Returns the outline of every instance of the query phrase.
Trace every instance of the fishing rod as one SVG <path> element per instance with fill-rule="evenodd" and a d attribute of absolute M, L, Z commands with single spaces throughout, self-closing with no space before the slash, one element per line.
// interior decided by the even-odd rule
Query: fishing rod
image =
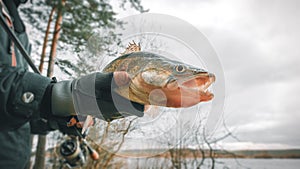
<path fill-rule="evenodd" d="M 39 70 L 36 67 L 32 61 L 29 55 L 21 43 L 12 30 L 7 23 L 3 15 L 2 16 L 2 12 L 0 12 L 0 23 L 3 28 L 8 35 L 9 37 L 17 47 L 22 55 L 25 59 L 33 71 L 38 74 L 41 74 Z M 0 10 L 2 10 L 2 5 L 0 2 Z"/>
<path fill-rule="evenodd" d="M 90 121 L 91 120 L 86 120 L 83 126 L 82 133 L 79 133 L 78 129 L 77 128 L 75 129 L 79 134 L 79 136 L 74 138 L 70 141 L 68 140 L 64 142 L 61 146 L 61 152 L 62 156 L 66 159 L 66 163 L 71 164 L 69 165 L 75 166 L 79 164 L 82 165 L 85 163 L 85 155 L 83 157 L 82 154 L 83 154 L 87 154 L 82 152 L 88 152 L 93 160 L 97 160 L 99 157 L 98 153 L 88 144 L 85 138 L 87 134 L 82 134 L 87 132 L 88 125 L 87 125 Z M 25 59 L 33 71 L 38 74 L 42 74 L 40 72 L 34 64 L 24 47 L 16 36 L 11 28 L 7 23 L 6 20 L 3 15 L 1 10 L 3 9 L 2 3 L 0 3 L 0 24 L 13 42 L 19 50 L 22 55 Z M 69 145 L 71 144 L 76 145 L 76 146 L 78 148 L 74 149 L 78 151 L 68 151 L 63 148 L 71 146 Z M 81 140 L 81 143 L 77 145 L 78 141 L 75 140 Z M 92 118 L 88 116 L 87 119 L 88 119 Z M 65 153 L 68 152 L 67 154 Z"/>

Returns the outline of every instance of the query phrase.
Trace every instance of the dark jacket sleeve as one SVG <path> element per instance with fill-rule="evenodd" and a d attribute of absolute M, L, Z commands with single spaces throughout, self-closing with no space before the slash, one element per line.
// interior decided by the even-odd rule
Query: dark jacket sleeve
<path fill-rule="evenodd" d="M 51 79 L 42 76 L 37 74 L 26 71 L 25 69 L 13 67 L 0 67 L 0 131 L 15 129 L 21 126 L 27 122 L 35 118 L 39 117 L 40 112 L 39 108 L 41 104 L 43 96 L 47 87 L 50 83 Z"/>

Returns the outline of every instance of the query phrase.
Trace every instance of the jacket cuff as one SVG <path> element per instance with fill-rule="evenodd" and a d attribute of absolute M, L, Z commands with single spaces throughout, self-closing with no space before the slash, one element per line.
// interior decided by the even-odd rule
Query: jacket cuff
<path fill-rule="evenodd" d="M 14 111 L 11 111 L 17 113 L 18 116 L 23 116 L 26 118 L 36 118 L 40 117 L 40 106 L 45 92 L 47 87 L 50 83 L 51 79 L 42 76 L 38 74 L 29 72 L 25 72 L 25 73 L 22 79 L 22 84 L 17 88 L 22 90 L 16 92 L 15 102 L 13 103 L 13 107 Z"/>

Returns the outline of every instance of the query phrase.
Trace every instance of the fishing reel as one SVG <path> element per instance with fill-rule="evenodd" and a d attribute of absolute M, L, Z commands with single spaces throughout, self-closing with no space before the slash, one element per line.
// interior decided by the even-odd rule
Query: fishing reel
<path fill-rule="evenodd" d="M 76 137 L 72 136 L 71 137 L 63 142 L 60 146 L 59 151 L 61 155 L 64 159 L 65 161 L 63 162 L 69 166 L 69 168 L 80 166 L 84 166 L 87 161 L 88 157 L 89 156 L 90 156 L 92 160 L 96 160 L 99 158 L 99 154 L 86 142 L 86 140 L 81 138 L 77 136 Z"/>
<path fill-rule="evenodd" d="M 85 145 L 81 143 L 81 142 L 78 137 L 71 137 L 71 138 L 66 140 L 60 145 L 60 149 L 59 151 L 62 156 L 65 160 L 65 163 L 69 165 L 71 166 L 69 167 L 82 166 L 86 163 L 87 159 L 87 149 Z"/>
<path fill-rule="evenodd" d="M 64 159 L 64 164 L 65 164 L 70 168 L 81 166 L 85 165 L 88 159 L 89 155 L 92 160 L 96 160 L 99 158 L 99 154 L 89 145 L 85 138 L 86 137 L 88 133 L 88 129 L 86 128 L 84 132 L 79 134 L 78 135 L 78 136 L 71 135 L 60 145 L 59 150 L 59 151 L 61 155 Z"/>

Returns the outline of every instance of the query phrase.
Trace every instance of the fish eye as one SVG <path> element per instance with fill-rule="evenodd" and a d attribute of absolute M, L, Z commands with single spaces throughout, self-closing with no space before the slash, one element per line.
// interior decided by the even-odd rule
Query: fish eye
<path fill-rule="evenodd" d="M 180 73 L 184 72 L 186 70 L 185 66 L 181 65 L 177 65 L 175 68 L 176 71 Z"/>

